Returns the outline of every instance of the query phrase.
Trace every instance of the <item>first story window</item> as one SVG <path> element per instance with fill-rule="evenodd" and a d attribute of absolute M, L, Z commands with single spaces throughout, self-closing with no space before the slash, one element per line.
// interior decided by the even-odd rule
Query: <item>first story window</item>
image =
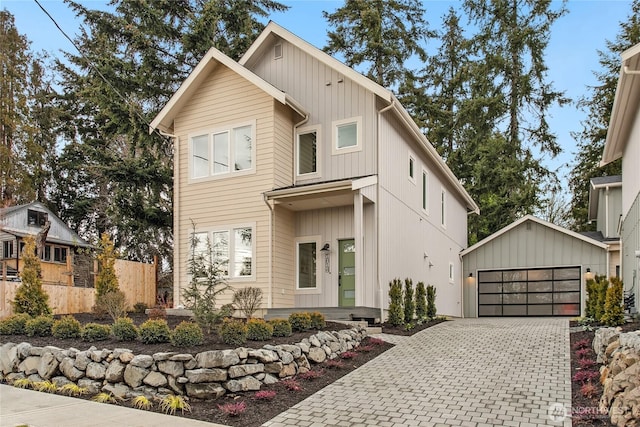
<path fill-rule="evenodd" d="M 193 256 L 200 256 L 206 262 L 210 262 L 214 263 L 217 269 L 222 276 L 232 279 L 237 278 L 244 278 L 253 276 L 253 227 L 236 227 L 227 229 L 219 229 L 209 232 L 198 232 L 193 235 L 194 242 L 198 242 L 193 246 Z"/>
<path fill-rule="evenodd" d="M 59 247 L 54 247 L 54 262 L 65 263 L 67 260 L 67 248 Z"/>
<path fill-rule="evenodd" d="M 316 289 L 318 286 L 317 243 L 316 239 L 312 241 L 301 239 L 296 244 L 296 284 L 297 289 Z"/>
<path fill-rule="evenodd" d="M 255 146 L 254 141 L 254 125 L 250 124 L 224 129 L 207 134 L 195 135 L 190 138 L 190 154 L 191 178 L 196 179 L 222 175 L 254 169 Z"/>
<path fill-rule="evenodd" d="M 15 255 L 14 248 L 15 248 L 13 239 L 9 241 L 3 241 L 2 244 L 2 258 L 4 259 L 8 259 L 15 258 L 16 253 Z"/>

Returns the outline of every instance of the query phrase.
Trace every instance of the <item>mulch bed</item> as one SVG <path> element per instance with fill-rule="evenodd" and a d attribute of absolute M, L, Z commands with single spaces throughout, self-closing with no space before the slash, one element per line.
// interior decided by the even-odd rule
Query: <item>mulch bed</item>
<path fill-rule="evenodd" d="M 595 334 L 595 330 L 587 331 L 571 332 L 570 337 L 571 373 L 572 383 L 572 424 L 574 427 L 607 426 L 611 425 L 608 415 L 599 414 L 599 401 L 602 395 L 603 388 L 599 381 L 599 370 L 601 365 L 597 364 L 596 359 L 596 355 L 593 349 L 592 344 Z M 576 375 L 579 371 L 592 372 L 598 375 L 594 381 L 579 381 Z M 640 330 L 640 322 L 633 322 L 622 325 L 622 330 L 625 332 Z M 589 360 L 593 362 L 593 367 L 585 367 L 589 362 L 580 362 L 581 358 L 583 360 Z M 593 387 L 582 388 L 585 383 L 590 383 Z M 577 353 L 580 347 L 584 347 L 583 354 Z M 580 326 L 572 321 L 569 326 Z M 585 342 L 589 344 L 584 348 Z M 585 391 L 590 393 L 585 395 Z"/>
<path fill-rule="evenodd" d="M 440 317 L 433 320 L 419 324 L 415 324 L 414 327 L 408 330 L 403 326 L 395 326 L 388 323 L 381 323 L 383 333 L 405 336 L 410 336 L 416 333 L 433 326 L 446 321 L 446 319 Z"/>

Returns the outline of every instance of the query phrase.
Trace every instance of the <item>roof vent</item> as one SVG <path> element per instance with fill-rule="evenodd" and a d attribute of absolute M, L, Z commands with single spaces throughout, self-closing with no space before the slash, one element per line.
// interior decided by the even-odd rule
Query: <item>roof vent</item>
<path fill-rule="evenodd" d="M 283 44 L 279 43 L 274 46 L 274 59 L 278 59 L 282 58 L 282 45 Z"/>

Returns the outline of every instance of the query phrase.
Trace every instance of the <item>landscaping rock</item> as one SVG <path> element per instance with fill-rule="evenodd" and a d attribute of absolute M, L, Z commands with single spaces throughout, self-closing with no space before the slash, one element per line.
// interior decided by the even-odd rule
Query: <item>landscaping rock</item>
<path fill-rule="evenodd" d="M 29 356 L 22 361 L 18 366 L 19 371 L 23 372 L 26 376 L 33 374 L 38 373 L 38 366 L 39 368 L 41 358 L 38 356 Z"/>
<path fill-rule="evenodd" d="M 126 366 L 118 359 L 113 359 L 106 370 L 105 375 L 105 379 L 110 382 L 114 383 L 118 383 L 124 381 L 124 373 Z"/>
<path fill-rule="evenodd" d="M 40 348 L 36 348 L 32 347 L 29 343 L 24 342 L 17 345 L 17 354 L 20 359 L 24 359 L 30 356 L 40 356 L 40 351 L 39 353 Z M 34 351 L 33 355 L 32 351 Z"/>
<path fill-rule="evenodd" d="M 240 361 L 238 354 L 233 350 L 216 350 L 212 351 L 208 351 L 196 354 L 197 367 L 202 368 L 226 368 L 230 366 L 238 364 Z"/>
<path fill-rule="evenodd" d="M 259 364 L 255 364 L 239 365 L 233 366 L 228 369 L 228 374 L 229 378 L 236 378 L 251 375 L 258 373 L 264 372 L 265 365 L 261 363 L 257 363 Z"/>
<path fill-rule="evenodd" d="M 255 350 L 250 350 L 248 353 L 248 357 L 257 359 L 259 361 L 264 364 L 278 361 L 278 356 L 276 352 L 272 350 L 262 349 Z"/>
<path fill-rule="evenodd" d="M 82 387 L 86 389 L 88 394 L 93 395 L 98 394 L 100 391 L 102 387 L 102 382 L 95 381 L 88 379 L 84 378 L 77 381 L 78 386 Z"/>
<path fill-rule="evenodd" d="M 274 384 L 278 382 L 278 379 L 274 376 L 270 374 L 265 374 L 265 376 L 262 381 L 265 385 L 269 385 Z"/>
<path fill-rule="evenodd" d="M 194 360 L 194 357 L 190 354 L 177 354 L 172 356 L 167 360 L 174 361 L 185 362 L 189 361 Z"/>
<path fill-rule="evenodd" d="M 133 353 L 128 350 L 124 351 L 118 356 L 118 357 L 121 362 L 125 363 L 129 363 L 135 357 Z"/>
<path fill-rule="evenodd" d="M 124 380 L 127 385 L 133 388 L 139 387 L 142 383 L 143 379 L 149 374 L 149 370 L 129 364 L 125 369 L 124 374 Z"/>
<path fill-rule="evenodd" d="M 318 347 L 311 347 L 308 354 L 308 359 L 316 363 L 321 363 L 325 360 L 326 360 L 327 355 L 326 353 L 322 348 Z"/>
<path fill-rule="evenodd" d="M 607 363 L 604 359 L 604 354 L 608 345 L 617 339 L 620 333 L 619 328 L 600 328 L 595 332 L 593 344 L 593 348 L 597 356 L 598 363 Z"/>
<path fill-rule="evenodd" d="M 184 371 L 184 364 L 179 361 L 164 360 L 157 363 L 158 370 L 163 373 L 177 377 L 183 375 Z"/>
<path fill-rule="evenodd" d="M 86 369 L 88 365 L 91 360 L 89 356 L 88 352 L 84 351 L 86 352 L 81 352 L 76 354 L 75 358 L 74 367 L 82 371 L 86 370 Z"/>
<path fill-rule="evenodd" d="M 238 392 L 255 391 L 260 390 L 261 386 L 261 382 L 255 378 L 251 376 L 247 376 L 239 379 L 235 379 L 227 381 L 224 385 L 226 389 L 233 393 Z"/>
<path fill-rule="evenodd" d="M 313 334 L 310 338 L 309 336 L 309 343 L 314 347 L 319 347 L 322 345 L 319 339 L 314 335 Z"/>
<path fill-rule="evenodd" d="M 44 353 L 42 357 L 40 358 L 40 362 L 38 368 L 38 373 L 42 378 L 48 379 L 52 377 L 57 371 L 59 364 L 58 360 L 56 358 L 53 353 Z"/>
<path fill-rule="evenodd" d="M 150 368 L 153 365 L 154 361 L 153 357 L 148 355 L 137 355 L 128 363 L 132 366 L 148 369 L 146 368 Z"/>
<path fill-rule="evenodd" d="M 199 383 L 204 383 L 221 382 L 227 380 L 227 370 L 216 368 L 209 369 L 207 368 L 198 368 L 200 369 L 188 370 L 185 371 L 185 375 L 189 382 L 194 384 Z"/>
<path fill-rule="evenodd" d="M 306 356 L 305 355 L 301 355 L 301 357 L 297 358 L 295 361 L 298 366 L 299 370 L 301 368 L 306 368 L 304 369 L 310 370 L 311 368 L 310 364 Z"/>
<path fill-rule="evenodd" d="M 284 365 L 282 369 L 279 374 L 279 378 L 284 378 L 294 376 L 297 372 L 297 365 L 294 363 L 289 363 L 291 364 Z"/>
<path fill-rule="evenodd" d="M 168 384 L 167 378 L 159 372 L 149 372 L 149 374 L 144 378 L 143 383 L 151 387 L 162 387 Z"/>
<path fill-rule="evenodd" d="M 0 348 L 0 370 L 6 375 L 7 375 L 15 371 L 19 363 L 17 355 L 17 345 L 11 342 L 3 344 Z"/>
<path fill-rule="evenodd" d="M 302 353 L 306 354 L 308 353 L 310 349 L 310 344 L 307 342 L 303 341 L 301 342 L 296 344 L 296 346 L 300 348 L 302 352 Z"/>
<path fill-rule="evenodd" d="M 176 353 L 174 352 L 163 352 L 161 353 L 157 353 L 152 356 L 153 358 L 156 362 L 161 361 L 169 360 L 172 357 L 176 355 Z"/>
<path fill-rule="evenodd" d="M 97 380 L 101 380 L 105 378 L 106 370 L 105 366 L 100 363 L 94 362 L 90 362 L 87 367 L 85 375 L 91 379 Z"/>
<path fill-rule="evenodd" d="M 278 362 L 269 363 L 264 365 L 264 371 L 267 373 L 275 374 L 279 374 L 284 366 L 282 362 L 278 360 Z"/>
<path fill-rule="evenodd" d="M 74 359 L 70 358 L 71 357 L 67 357 L 60 363 L 59 368 L 63 375 L 71 381 L 75 382 L 84 376 L 84 372 L 78 369 L 74 365 Z"/>
<path fill-rule="evenodd" d="M 226 393 L 226 390 L 218 384 L 212 383 L 205 383 L 195 384 L 189 383 L 185 385 L 185 390 L 188 396 L 192 398 L 203 399 L 216 399 L 222 396 Z"/>
<path fill-rule="evenodd" d="M 123 399 L 127 398 L 131 393 L 131 389 L 126 385 L 122 383 L 113 384 L 107 383 L 102 387 L 102 391 L 113 394 L 116 397 Z"/>
<path fill-rule="evenodd" d="M 180 395 L 185 393 L 184 392 L 184 388 L 182 384 L 178 382 L 176 378 L 171 375 L 167 376 L 167 384 L 170 390 L 175 393 Z"/>
<path fill-rule="evenodd" d="M 64 376 L 60 375 L 61 376 L 56 376 L 50 379 L 50 381 L 54 383 L 59 387 L 66 386 L 64 385 L 72 383 L 71 381 Z"/>

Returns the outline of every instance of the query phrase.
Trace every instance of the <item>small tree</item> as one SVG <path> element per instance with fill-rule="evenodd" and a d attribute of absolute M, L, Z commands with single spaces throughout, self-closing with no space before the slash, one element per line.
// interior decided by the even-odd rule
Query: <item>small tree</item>
<path fill-rule="evenodd" d="M 48 304 L 49 297 L 42 287 L 40 261 L 36 255 L 35 250 L 35 240 L 33 236 L 28 236 L 24 238 L 25 245 L 22 254 L 23 270 L 20 275 L 22 283 L 17 289 L 13 304 L 15 313 L 26 313 L 33 317 L 43 315 L 51 315 L 52 311 Z"/>
<path fill-rule="evenodd" d="M 402 325 L 404 321 L 404 316 L 402 304 L 402 283 L 400 279 L 394 279 L 390 284 L 389 296 L 390 300 L 389 305 L 389 315 L 388 322 L 395 326 Z"/>
<path fill-rule="evenodd" d="M 424 320 L 427 316 L 427 312 L 426 291 L 425 286 L 423 282 L 418 282 L 416 286 L 415 297 L 415 312 L 417 320 Z"/>
<path fill-rule="evenodd" d="M 100 241 L 98 245 L 98 252 L 97 256 L 98 266 L 98 271 L 95 284 L 97 301 L 102 296 L 110 292 L 118 291 L 119 289 L 118 279 L 115 272 L 115 261 L 118 257 L 118 253 L 115 249 L 113 241 L 109 237 L 107 233 L 103 233 Z"/>
<path fill-rule="evenodd" d="M 611 285 L 607 288 L 604 309 L 604 314 L 601 319 L 602 322 L 608 326 L 617 326 L 624 323 L 623 300 L 623 283 L 618 277 L 611 277 Z"/>
<path fill-rule="evenodd" d="M 234 296 L 233 303 L 243 314 L 249 320 L 255 312 L 260 306 L 262 302 L 262 290 L 259 288 L 251 287 L 247 287 L 235 291 Z"/>
<path fill-rule="evenodd" d="M 404 319 L 405 323 L 410 323 L 413 319 L 415 311 L 414 292 L 412 283 L 412 279 L 406 278 L 405 281 L 404 304 Z"/>
<path fill-rule="evenodd" d="M 195 232 L 195 224 L 193 224 L 193 231 L 190 238 L 190 245 L 191 251 L 187 268 L 190 279 L 188 287 L 183 290 L 182 294 L 186 308 L 192 310 L 196 322 L 205 330 L 210 333 L 214 326 L 221 321 L 226 313 L 216 308 L 216 301 L 218 296 L 230 288 L 223 278 L 220 259 L 215 256 L 208 238 L 202 243 Z"/>
<path fill-rule="evenodd" d="M 605 311 L 605 306 L 607 291 L 610 283 L 604 275 L 600 275 L 588 280 L 586 285 L 588 296 L 586 304 L 586 316 L 594 318 L 597 321 L 601 321 Z"/>
<path fill-rule="evenodd" d="M 426 314 L 429 319 L 435 319 L 437 311 L 436 310 L 436 306 L 435 302 L 436 296 L 436 288 L 432 285 L 428 285 L 426 289 L 426 295 L 427 305 Z"/>

